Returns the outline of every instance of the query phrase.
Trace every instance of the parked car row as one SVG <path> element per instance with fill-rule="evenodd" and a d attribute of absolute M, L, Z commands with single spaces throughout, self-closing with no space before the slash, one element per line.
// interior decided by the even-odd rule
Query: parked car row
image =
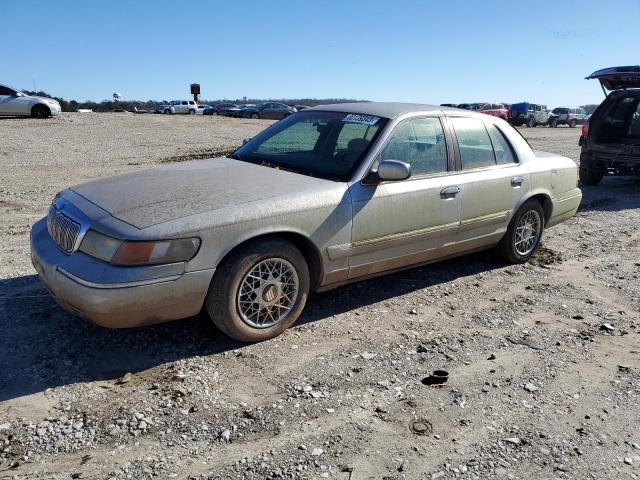
<path fill-rule="evenodd" d="M 174 100 L 166 104 L 158 106 L 155 111 L 156 113 L 171 114 L 190 114 L 219 115 L 237 118 L 271 119 L 280 120 L 299 110 L 298 109 L 279 102 L 265 102 L 258 104 L 244 104 L 240 105 L 232 103 L 223 103 L 212 105 L 201 105 L 192 100 Z M 300 105 L 300 110 L 308 107 Z"/>
<path fill-rule="evenodd" d="M 497 117 L 507 121 L 515 126 L 520 126 L 535 127 L 539 125 L 547 125 L 550 127 L 556 127 L 560 125 L 567 125 L 570 127 L 574 127 L 585 122 L 589 117 L 585 109 L 581 107 L 557 107 L 550 112 L 546 105 L 527 102 L 516 103 L 512 104 L 500 103 L 481 102 L 477 103 L 449 104 L 441 104 L 441 106 L 459 108 L 483 113 Z"/>

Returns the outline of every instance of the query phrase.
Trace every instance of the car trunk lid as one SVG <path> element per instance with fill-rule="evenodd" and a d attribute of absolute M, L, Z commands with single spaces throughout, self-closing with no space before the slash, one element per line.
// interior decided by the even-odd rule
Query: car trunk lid
<path fill-rule="evenodd" d="M 640 88 L 640 66 L 618 66 L 597 70 L 585 78 L 588 79 L 598 79 L 603 89 L 611 91 L 616 90 L 620 90 L 632 88 Z"/>

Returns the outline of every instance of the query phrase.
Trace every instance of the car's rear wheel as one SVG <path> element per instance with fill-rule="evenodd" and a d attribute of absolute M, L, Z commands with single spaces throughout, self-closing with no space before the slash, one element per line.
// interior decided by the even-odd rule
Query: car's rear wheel
<path fill-rule="evenodd" d="M 260 117 L 258 113 L 251 113 L 250 118 L 255 119 L 259 119 Z"/>
<path fill-rule="evenodd" d="M 535 119 L 531 118 L 529 118 L 527 122 L 527 127 L 532 128 L 536 126 L 536 124 Z"/>
<path fill-rule="evenodd" d="M 602 179 L 604 175 L 604 170 L 597 165 L 587 162 L 581 163 L 579 170 L 579 178 L 581 182 L 585 185 L 592 186 L 598 185 Z"/>
<path fill-rule="evenodd" d="M 51 114 L 50 110 L 47 106 L 43 105 L 35 105 L 32 109 L 31 113 L 34 118 L 46 118 L 50 116 Z"/>
<path fill-rule="evenodd" d="M 577 123 L 578 122 L 574 119 L 573 119 L 569 121 L 569 127 L 574 128 L 576 127 Z"/>
<path fill-rule="evenodd" d="M 297 319 L 305 306 L 310 286 L 308 265 L 302 253 L 291 243 L 278 239 L 269 239 L 250 243 L 236 251 L 223 261 L 216 271 L 206 299 L 206 310 L 215 326 L 230 337 L 243 342 L 260 342 L 275 337 L 291 326 Z"/>
<path fill-rule="evenodd" d="M 539 246 L 544 227 L 544 213 L 542 207 L 538 201 L 534 199 L 530 199 L 518 210 L 512 219 L 504 236 L 498 246 L 499 253 L 508 261 L 515 264 L 526 262 L 535 252 Z"/>

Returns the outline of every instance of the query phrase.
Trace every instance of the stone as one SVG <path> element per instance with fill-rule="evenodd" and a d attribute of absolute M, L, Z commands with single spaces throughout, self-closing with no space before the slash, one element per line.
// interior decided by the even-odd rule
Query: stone
<path fill-rule="evenodd" d="M 321 448 L 315 448 L 310 452 L 311 456 L 319 456 L 323 454 L 324 452 L 325 451 Z"/>
<path fill-rule="evenodd" d="M 538 390 L 538 386 L 537 388 L 533 383 L 527 383 L 524 385 L 524 389 L 529 392 L 534 392 Z"/>

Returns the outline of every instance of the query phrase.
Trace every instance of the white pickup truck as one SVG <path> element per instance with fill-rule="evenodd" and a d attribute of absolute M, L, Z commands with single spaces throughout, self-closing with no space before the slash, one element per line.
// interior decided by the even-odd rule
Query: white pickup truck
<path fill-rule="evenodd" d="M 160 106 L 158 110 L 159 110 L 166 114 L 196 114 L 198 110 L 198 107 L 195 101 L 191 100 L 173 100 L 168 104 Z"/>

